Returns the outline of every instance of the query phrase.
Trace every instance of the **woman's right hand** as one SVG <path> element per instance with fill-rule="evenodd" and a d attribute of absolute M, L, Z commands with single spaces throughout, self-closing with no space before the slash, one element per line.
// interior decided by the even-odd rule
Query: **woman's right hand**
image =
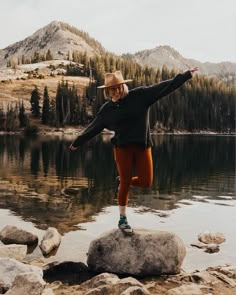
<path fill-rule="evenodd" d="M 77 147 L 73 146 L 73 145 L 72 143 L 69 147 L 69 150 L 74 151 L 78 149 Z"/>
<path fill-rule="evenodd" d="M 198 71 L 198 67 L 193 67 L 195 68 L 190 69 L 191 74 L 192 74 L 197 71 Z"/>

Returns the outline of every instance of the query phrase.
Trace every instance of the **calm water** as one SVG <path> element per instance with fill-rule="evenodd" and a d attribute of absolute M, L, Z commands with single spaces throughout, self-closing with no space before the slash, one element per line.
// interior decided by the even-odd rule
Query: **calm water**
<path fill-rule="evenodd" d="M 117 202 L 113 192 L 113 183 L 117 175 L 116 168 L 113 158 L 113 149 L 108 135 L 103 135 L 91 141 L 73 153 L 68 151 L 68 147 L 73 137 L 45 137 L 34 139 L 26 139 L 19 136 L 2 136 L 0 138 L 0 230 L 7 224 L 17 225 L 33 232 L 42 237 L 47 226 L 55 226 L 63 235 L 63 240 L 58 250 L 45 261 L 60 260 L 72 260 L 86 262 L 86 254 L 90 241 L 100 234 L 117 226 L 118 216 Z M 236 264 L 236 232 L 235 228 L 236 220 L 235 153 L 235 137 L 231 136 L 170 135 L 160 136 L 153 136 L 154 145 L 153 149 L 154 173 L 153 186 L 149 189 L 131 189 L 128 213 L 130 223 L 135 227 L 144 227 L 154 229 L 174 231 L 184 240 L 187 250 L 183 268 L 187 270 L 201 269 L 207 266 L 228 263 Z M 220 253 L 208 254 L 199 249 L 191 247 L 190 243 L 196 241 L 198 234 L 206 230 L 223 232 L 227 240 L 220 248 Z M 42 256 L 38 247 L 30 252 L 27 259 L 39 258 Z"/>

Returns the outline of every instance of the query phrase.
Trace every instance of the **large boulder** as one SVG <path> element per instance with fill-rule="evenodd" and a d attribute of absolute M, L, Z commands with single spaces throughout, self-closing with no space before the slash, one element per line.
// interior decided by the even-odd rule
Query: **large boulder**
<path fill-rule="evenodd" d="M 96 272 L 110 272 L 120 274 L 127 274 L 139 276 L 167 274 L 175 274 L 179 273 L 186 251 L 183 241 L 175 234 L 170 232 L 141 229 L 135 229 L 132 236 L 125 236 L 122 231 L 118 229 L 114 229 L 104 234 L 91 242 L 89 248 L 87 262 L 89 268 Z"/>

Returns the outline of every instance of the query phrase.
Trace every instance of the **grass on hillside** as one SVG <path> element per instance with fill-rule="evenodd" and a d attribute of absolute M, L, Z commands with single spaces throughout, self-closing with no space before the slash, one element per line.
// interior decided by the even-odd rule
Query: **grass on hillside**
<path fill-rule="evenodd" d="M 89 78 L 85 77 L 67 76 L 62 76 L 50 77 L 50 76 L 43 79 L 12 80 L 4 81 L 0 81 L 0 106 L 6 107 L 9 103 L 14 102 L 18 102 L 23 99 L 26 110 L 30 110 L 30 101 L 31 93 L 35 86 L 37 86 L 42 100 L 43 96 L 44 87 L 47 86 L 50 98 L 55 98 L 57 89 L 58 83 L 64 79 L 64 81 L 68 81 L 69 85 L 75 84 L 77 86 L 79 94 L 83 94 L 83 90 L 85 86 L 89 84 Z"/>

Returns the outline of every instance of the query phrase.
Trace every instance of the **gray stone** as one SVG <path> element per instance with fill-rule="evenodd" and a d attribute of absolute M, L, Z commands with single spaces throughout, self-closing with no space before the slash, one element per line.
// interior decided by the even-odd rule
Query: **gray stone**
<path fill-rule="evenodd" d="M 234 279 L 230 278 L 226 275 L 223 274 L 216 271 L 211 271 L 210 273 L 219 279 L 232 287 L 236 287 L 236 281 Z"/>
<path fill-rule="evenodd" d="M 27 247 L 26 245 L 22 245 L 13 244 L 9 245 L 3 245 L 5 246 L 0 245 L 0 257 L 4 257 L 13 258 L 17 260 L 21 261 L 25 258 L 27 251 Z"/>
<path fill-rule="evenodd" d="M 210 244 L 207 244 L 207 246 L 205 250 L 205 252 L 210 253 L 214 253 L 219 252 L 220 249 L 218 244 L 212 244 L 214 243 Z"/>
<path fill-rule="evenodd" d="M 88 288 L 93 289 L 91 288 L 96 288 L 102 285 L 112 285 L 121 280 L 119 278 L 117 275 L 109 273 L 103 273 L 96 276 L 91 279 L 86 281 L 80 285 L 83 288 Z"/>
<path fill-rule="evenodd" d="M 207 232 L 204 232 L 198 235 L 198 240 L 203 243 L 208 244 L 220 244 L 224 242 L 225 242 L 225 238 L 223 234 L 224 233 L 220 233 L 218 232 L 214 233 L 206 231 Z"/>
<path fill-rule="evenodd" d="M 111 293 L 112 291 L 111 292 L 111 287 L 106 285 L 102 285 L 102 286 L 95 288 L 92 289 L 87 291 L 87 292 L 83 294 L 85 295 L 112 295 L 110 294 L 114 295 L 116 294 Z"/>
<path fill-rule="evenodd" d="M 15 278 L 12 287 L 6 294 L 7 295 L 24 295 L 28 294 L 33 295 L 41 295 L 45 287 L 46 283 L 39 274 L 31 272 L 27 273 L 18 274 Z"/>
<path fill-rule="evenodd" d="M 195 243 L 191 243 L 191 246 L 197 247 L 198 248 L 205 249 L 205 252 L 210 253 L 220 252 L 219 251 L 220 249 L 218 244 L 214 243 L 210 243 L 208 244 L 200 242 L 193 242 Z"/>
<path fill-rule="evenodd" d="M 147 291 L 147 289 L 136 286 L 132 286 L 134 287 L 130 287 L 120 294 L 123 295 L 149 295 L 150 293 L 151 292 Z"/>
<path fill-rule="evenodd" d="M 141 292 L 140 291 L 141 288 L 145 293 L 140 293 L 143 294 L 149 294 L 149 293 L 146 288 L 145 288 L 143 284 L 142 284 L 137 280 L 136 279 L 131 277 L 127 277 L 127 278 L 122 279 L 112 286 L 114 287 L 112 288 L 113 292 L 118 292 L 113 294 L 123 294 L 123 292 L 129 292 L 133 291 L 134 293 L 134 288 L 135 288 L 137 292 Z M 138 288 L 140 290 L 138 291 L 137 290 Z M 131 293 L 127 293 L 125 294 L 129 294 Z M 127 291 L 128 290 L 130 291 Z"/>
<path fill-rule="evenodd" d="M 143 284 L 142 284 L 137 280 L 131 277 L 123 278 L 125 279 L 120 279 L 115 275 L 113 274 L 103 273 L 80 285 L 80 287 L 84 290 L 84 294 L 87 295 L 122 295 L 120 294 L 127 295 L 146 295 L 150 294 Z"/>
<path fill-rule="evenodd" d="M 41 295 L 54 295 L 54 293 L 52 289 L 50 288 L 45 288 L 42 293 Z"/>
<path fill-rule="evenodd" d="M 209 284 L 213 285 L 217 283 L 218 281 L 215 277 L 205 270 L 201 270 L 203 271 L 195 272 L 189 275 L 191 277 L 192 281 L 193 282 L 205 284 Z"/>
<path fill-rule="evenodd" d="M 201 295 L 205 294 L 201 291 L 201 287 L 195 284 L 190 284 L 186 285 L 182 285 L 182 286 L 171 289 L 168 292 L 167 290 L 167 295 Z"/>
<path fill-rule="evenodd" d="M 115 229 L 104 234 L 91 242 L 89 247 L 88 254 L 87 263 L 90 269 L 99 272 L 110 272 L 119 274 L 144 275 L 174 274 L 179 273 L 186 252 L 184 244 L 180 238 L 173 233 L 161 231 L 139 229 L 135 229 L 133 236 L 125 236 L 119 229 Z"/>
<path fill-rule="evenodd" d="M 28 245 L 37 243 L 38 241 L 38 237 L 35 235 L 29 232 L 18 228 L 14 226 L 12 226 L 8 225 L 4 227 L 0 233 L 0 240 L 5 244 L 24 244 Z"/>
<path fill-rule="evenodd" d="M 51 251 L 59 246 L 61 242 L 61 236 L 57 230 L 56 228 L 50 227 L 49 227 L 46 232 L 44 236 L 42 241 L 41 242 L 40 247 L 42 251 L 45 255 L 50 253 Z"/>
<path fill-rule="evenodd" d="M 1 287 L 7 290 L 7 289 L 11 288 L 11 287 L 16 276 L 19 274 L 27 272 L 33 272 L 37 274 L 42 277 L 43 277 L 43 273 L 42 269 L 36 266 L 24 264 L 14 259 L 8 258 L 0 258 L 0 287 Z"/>

